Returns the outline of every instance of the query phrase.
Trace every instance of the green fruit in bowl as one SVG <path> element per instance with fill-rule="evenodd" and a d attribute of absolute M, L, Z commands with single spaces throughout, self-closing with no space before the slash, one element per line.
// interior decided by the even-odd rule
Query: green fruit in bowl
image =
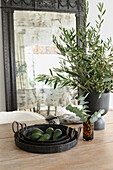
<path fill-rule="evenodd" d="M 38 141 L 48 141 L 50 139 L 50 135 L 49 134 L 45 134 L 43 135 L 42 135 Z"/>
<path fill-rule="evenodd" d="M 53 136 L 53 140 L 55 140 L 59 138 L 62 134 L 62 131 L 60 129 L 56 129 L 54 132 Z"/>
<path fill-rule="evenodd" d="M 41 133 L 33 133 L 30 137 L 31 139 L 35 139 L 35 140 L 39 139 L 42 135 Z"/>
<path fill-rule="evenodd" d="M 31 130 L 32 135 L 34 133 L 39 133 L 44 134 L 44 130 L 43 132 L 42 130 L 38 128 L 35 128 Z"/>
<path fill-rule="evenodd" d="M 50 139 L 51 138 L 54 132 L 54 129 L 52 127 L 48 127 L 50 128 L 47 128 L 46 133 L 50 135 Z"/>

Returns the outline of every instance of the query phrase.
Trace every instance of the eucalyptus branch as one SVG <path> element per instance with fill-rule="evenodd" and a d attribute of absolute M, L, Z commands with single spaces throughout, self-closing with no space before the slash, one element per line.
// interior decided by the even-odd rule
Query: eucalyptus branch
<path fill-rule="evenodd" d="M 78 100 L 80 103 L 81 106 L 82 104 L 82 109 L 78 109 L 75 105 L 74 107 L 70 105 L 69 105 L 65 108 L 71 112 L 75 113 L 77 117 L 78 116 L 79 117 L 81 121 L 85 122 L 89 116 L 90 119 L 89 119 L 91 123 L 93 123 L 98 120 L 98 118 L 106 111 L 103 109 L 98 110 L 100 111 L 93 113 L 95 114 L 89 115 L 88 112 L 89 112 L 87 104 L 88 102 L 85 101 L 85 98 L 90 94 L 85 95 L 87 96 L 80 96 L 78 99 Z"/>

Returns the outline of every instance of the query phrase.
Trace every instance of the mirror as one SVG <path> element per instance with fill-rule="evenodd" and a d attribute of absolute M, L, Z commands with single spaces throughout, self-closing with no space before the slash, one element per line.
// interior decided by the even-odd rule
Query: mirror
<path fill-rule="evenodd" d="M 6 108 L 7 111 L 11 111 L 20 109 L 27 104 L 24 103 L 26 94 L 24 96 L 22 90 L 27 89 L 28 93 L 31 97 L 34 92 L 29 92 L 36 89 L 35 85 L 38 84 L 34 80 L 36 74 L 40 73 L 45 70 L 47 74 L 46 70 L 54 65 L 55 67 L 59 63 L 54 44 L 52 44 L 52 35 L 59 32 L 55 29 L 59 28 L 58 19 L 61 18 L 64 26 L 74 26 L 77 32 L 79 26 L 85 24 L 83 23 L 84 5 L 83 7 L 84 0 L 57 0 L 59 1 L 53 0 L 35 0 L 31 1 L 19 0 L 11 0 L 6 2 L 5 0 L 1 0 L 1 9 L 3 37 L 3 50 L 4 62 L 5 84 Z M 19 90 L 22 95 L 21 101 L 18 96 Z M 45 57 L 43 56 L 48 56 L 48 62 L 44 62 Z M 42 88 L 42 86 L 45 88 L 43 84 L 37 86 Z M 31 104 L 31 100 L 28 96 L 27 98 Z M 78 45 L 81 41 L 77 38 Z M 32 99 L 34 104 L 36 99 Z M 45 67 L 42 70 L 42 65 Z"/>
<path fill-rule="evenodd" d="M 58 88 L 54 90 L 51 86 L 44 85 L 44 83 L 38 83 L 34 80 L 38 74 L 50 74 L 48 69 L 55 67 L 59 67 L 60 55 L 57 54 L 58 51 L 52 40 L 53 35 L 57 35 L 57 38 L 60 35 L 59 26 L 62 26 L 68 29 L 73 28 L 74 26 L 76 30 L 76 21 L 75 14 L 67 13 L 50 12 L 28 11 L 14 11 L 14 30 L 15 44 L 16 76 L 17 98 L 17 105 L 19 110 L 24 110 L 22 109 L 28 110 L 33 108 L 34 111 L 43 112 L 43 110 L 52 111 L 56 111 L 57 107 L 63 107 L 70 103 L 70 102 L 74 104 L 74 91 L 66 87 L 62 89 Z M 58 22 L 61 21 L 61 25 L 60 22 Z"/>

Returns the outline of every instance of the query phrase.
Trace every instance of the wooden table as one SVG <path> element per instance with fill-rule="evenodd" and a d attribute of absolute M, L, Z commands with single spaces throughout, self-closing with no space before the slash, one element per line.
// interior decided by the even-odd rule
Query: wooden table
<path fill-rule="evenodd" d="M 82 133 L 81 133 L 77 146 L 65 152 L 53 154 L 35 154 L 26 152 L 21 150 L 15 146 L 12 129 L 11 128 L 11 124 L 6 124 L 0 125 L 0 170 L 36 170 L 34 169 L 43 170 L 83 170 L 94 170 L 103 169 L 101 170 L 108 169 L 113 170 L 113 112 L 109 112 L 108 114 L 104 116 L 106 121 L 106 126 L 105 130 L 99 131 L 95 131 L 95 135 L 94 140 L 90 141 L 83 141 L 82 137 Z M 39 122 L 33 121 L 26 124 L 34 124 Z M 77 127 L 77 125 L 73 125 L 72 127 Z"/>

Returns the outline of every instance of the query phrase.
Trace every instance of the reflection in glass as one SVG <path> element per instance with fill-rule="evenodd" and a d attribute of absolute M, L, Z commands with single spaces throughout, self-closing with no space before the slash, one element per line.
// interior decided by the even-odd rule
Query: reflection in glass
<path fill-rule="evenodd" d="M 49 74 L 49 68 L 55 67 L 59 67 L 59 55 L 57 54 L 58 50 L 57 49 L 52 41 L 52 35 L 59 35 L 59 28 L 60 24 L 59 19 L 61 22 L 63 27 L 68 28 L 76 27 L 76 22 L 74 14 L 62 13 L 40 12 L 18 11 L 14 11 L 14 18 L 15 40 L 15 47 L 16 69 L 17 92 L 18 109 L 28 109 L 32 108 L 36 109 L 38 105 L 38 111 L 41 105 L 42 110 L 47 108 L 44 106 L 63 106 L 68 105 L 71 99 L 74 103 L 72 93 L 67 87 L 63 89 L 59 89 L 53 90 L 52 87 L 44 85 L 44 83 L 38 83 L 34 80 L 38 74 Z"/>

